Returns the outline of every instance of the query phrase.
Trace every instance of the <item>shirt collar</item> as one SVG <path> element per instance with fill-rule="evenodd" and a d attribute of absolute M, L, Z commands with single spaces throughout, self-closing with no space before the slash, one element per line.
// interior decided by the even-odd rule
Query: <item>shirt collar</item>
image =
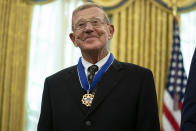
<path fill-rule="evenodd" d="M 96 63 L 94 64 L 97 65 L 99 67 L 99 71 L 100 69 L 107 61 L 110 55 L 110 51 L 106 56 Z M 87 75 L 87 70 L 89 66 L 90 68 L 91 64 L 92 66 L 93 64 L 87 61 L 82 57 L 82 64 L 83 64 L 86 75 Z"/>

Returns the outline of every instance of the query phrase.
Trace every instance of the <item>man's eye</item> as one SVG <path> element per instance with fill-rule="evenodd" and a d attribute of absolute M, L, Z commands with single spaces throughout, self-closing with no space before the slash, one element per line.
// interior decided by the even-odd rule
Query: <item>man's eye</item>
<path fill-rule="evenodd" d="M 95 24 L 100 22 L 97 20 L 93 20 L 92 23 L 96 23 Z"/>
<path fill-rule="evenodd" d="M 82 27 L 83 25 L 84 27 L 85 23 L 79 23 L 78 27 L 79 26 Z"/>

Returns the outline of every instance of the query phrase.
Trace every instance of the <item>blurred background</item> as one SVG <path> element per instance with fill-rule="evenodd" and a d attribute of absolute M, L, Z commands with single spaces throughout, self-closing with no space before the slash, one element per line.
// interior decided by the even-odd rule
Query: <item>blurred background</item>
<path fill-rule="evenodd" d="M 109 43 L 109 49 L 118 60 L 136 64 L 143 66 L 152 70 L 155 80 L 159 110 L 159 115 L 162 129 L 166 131 L 179 131 L 181 111 L 181 106 L 183 101 L 183 97 L 186 87 L 186 79 L 188 75 L 192 56 L 196 45 L 196 0 L 0 0 L 0 131 L 36 131 L 38 121 L 40 113 L 43 86 L 45 78 L 50 75 L 67 67 L 77 64 L 78 59 L 81 55 L 80 50 L 74 47 L 69 37 L 71 30 L 71 16 L 74 9 L 78 6 L 88 1 L 97 3 L 103 6 L 108 15 L 111 22 L 115 27 L 115 31 L 113 39 Z M 181 79 L 173 80 L 172 74 L 177 74 Z M 172 85 L 173 81 L 177 81 L 177 86 Z M 179 67 L 178 70 L 172 70 L 173 67 Z M 178 23 L 173 23 L 175 19 Z M 173 53 L 176 50 L 178 54 Z M 177 103 L 177 108 L 174 107 Z"/>

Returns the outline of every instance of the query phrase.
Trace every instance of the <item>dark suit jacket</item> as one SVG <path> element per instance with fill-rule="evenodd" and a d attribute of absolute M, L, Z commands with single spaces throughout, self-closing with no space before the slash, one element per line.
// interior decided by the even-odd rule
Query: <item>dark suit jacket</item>
<path fill-rule="evenodd" d="M 158 131 L 160 130 L 157 105 L 157 100 L 153 78 L 153 76 L 150 70 L 132 64 L 117 62 L 115 59 L 113 63 L 109 68 L 104 74 L 101 79 L 96 86 L 96 91 L 92 106 L 88 109 L 81 103 L 82 95 L 85 93 L 82 88 L 79 81 L 77 70 L 77 65 L 63 70 L 49 77 L 45 81 L 45 83 L 42 101 L 41 113 L 38 125 L 38 131 Z"/>
<path fill-rule="evenodd" d="M 188 79 L 186 91 L 185 93 L 183 106 L 182 111 L 182 112 L 181 129 L 179 130 L 184 131 L 196 131 L 196 48 L 193 56 Z"/>

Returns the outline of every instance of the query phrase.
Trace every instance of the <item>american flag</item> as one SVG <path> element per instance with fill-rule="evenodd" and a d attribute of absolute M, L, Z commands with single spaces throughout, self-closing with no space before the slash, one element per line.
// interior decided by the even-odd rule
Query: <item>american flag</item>
<path fill-rule="evenodd" d="M 183 59 L 180 47 L 180 43 L 179 30 L 178 23 L 176 18 L 174 18 L 173 23 L 173 38 L 172 53 L 170 62 L 170 66 L 167 83 L 166 87 L 164 91 L 163 113 L 163 131 L 179 131 L 181 118 L 181 113 L 183 98 L 185 92 L 187 81 L 187 77 L 184 68 L 183 63 Z"/>

